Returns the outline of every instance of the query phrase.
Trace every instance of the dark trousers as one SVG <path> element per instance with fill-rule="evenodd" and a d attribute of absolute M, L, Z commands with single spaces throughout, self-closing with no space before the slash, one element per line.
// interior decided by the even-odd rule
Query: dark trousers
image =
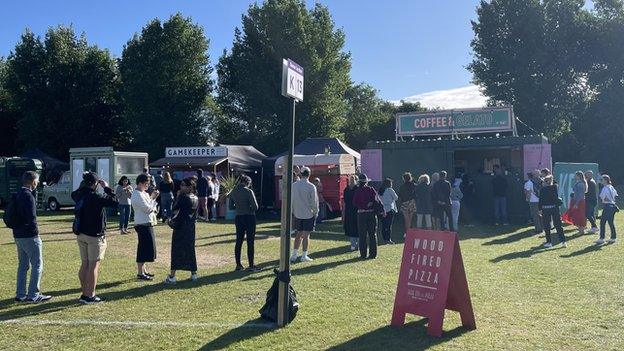
<path fill-rule="evenodd" d="M 381 225 L 381 230 L 382 238 L 387 242 L 391 240 L 391 230 L 394 219 L 396 212 L 392 211 L 388 211 L 390 212 L 387 212 L 385 217 L 381 217 L 382 227 Z"/>
<path fill-rule="evenodd" d="M 208 199 L 207 197 L 207 205 L 208 213 L 207 218 L 209 219 L 216 218 L 216 214 L 212 212 L 214 211 L 214 205 L 215 203 L 214 199 L 209 197 Z"/>
<path fill-rule="evenodd" d="M 558 236 L 559 242 L 565 242 L 564 231 L 562 225 L 560 212 L 558 207 L 553 207 L 555 208 L 542 209 L 542 225 L 544 229 L 547 242 L 552 243 L 551 238 L 551 229 L 550 224 L 552 220 Z"/>
<path fill-rule="evenodd" d="M 445 224 L 448 220 L 449 231 L 455 231 L 453 220 L 452 212 L 452 208 L 451 204 L 446 204 L 442 205 L 437 203 L 434 208 L 434 217 L 438 218 L 440 226 L 439 230 L 445 230 L 446 227 Z M 446 216 L 446 222 L 445 220 Z"/>
<path fill-rule="evenodd" d="M 593 229 L 597 227 L 596 223 L 595 214 L 595 208 L 597 204 L 595 203 L 590 202 L 586 202 L 585 204 L 586 208 L 586 217 L 590 223 Z"/>
<path fill-rule="evenodd" d="M 600 220 L 600 238 L 603 239 L 605 238 L 606 230 L 606 225 L 608 222 L 611 232 L 611 239 L 616 239 L 616 229 L 614 223 L 614 216 L 617 211 L 617 207 L 612 204 L 604 204 L 604 206 Z"/>
<path fill-rule="evenodd" d="M 236 265 L 241 265 L 241 255 L 242 245 L 246 236 L 247 246 L 247 254 L 249 266 L 254 266 L 254 246 L 256 227 L 256 215 L 237 215 L 235 218 L 236 235 L 235 252 Z"/>
<path fill-rule="evenodd" d="M 357 215 L 358 232 L 359 236 L 359 245 L 360 255 L 363 259 L 367 257 L 367 253 L 368 245 L 370 245 L 370 251 L 368 257 L 373 258 L 377 257 L 377 238 L 376 234 L 377 226 L 377 219 L 376 215 L 372 212 L 362 212 Z M 369 242 L 367 243 L 367 237 Z"/>

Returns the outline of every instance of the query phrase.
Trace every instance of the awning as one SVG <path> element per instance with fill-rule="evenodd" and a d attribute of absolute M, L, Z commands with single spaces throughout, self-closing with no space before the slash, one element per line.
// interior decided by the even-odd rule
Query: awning
<path fill-rule="evenodd" d="M 173 167 L 191 167 L 195 168 L 213 166 L 222 162 L 228 158 L 226 157 L 166 157 L 157 160 L 151 163 L 150 166 L 155 167 L 162 167 L 166 166 Z"/>

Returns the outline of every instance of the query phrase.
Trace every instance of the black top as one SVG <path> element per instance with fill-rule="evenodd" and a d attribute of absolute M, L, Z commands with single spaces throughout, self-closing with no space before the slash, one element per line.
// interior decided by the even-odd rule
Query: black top
<path fill-rule="evenodd" d="M 446 180 L 440 180 L 433 184 L 432 197 L 435 205 L 450 205 L 451 203 L 450 197 L 451 187 L 451 183 Z"/>
<path fill-rule="evenodd" d="M 172 209 L 174 212 L 178 210 L 177 217 L 183 220 L 190 220 L 194 221 L 198 205 L 197 197 L 195 195 L 182 193 L 177 198 Z"/>
<path fill-rule="evenodd" d="M 168 183 L 164 181 L 161 181 L 159 185 L 159 189 L 160 193 L 172 193 L 174 189 L 174 183 Z"/>
<path fill-rule="evenodd" d="M 16 217 L 18 218 L 18 222 L 13 230 L 13 234 L 14 238 L 29 238 L 38 236 L 39 231 L 38 231 L 36 207 L 36 201 L 33 192 L 29 189 L 23 187 L 15 194 L 16 208 Z"/>
<path fill-rule="evenodd" d="M 552 184 L 554 185 L 543 186 L 539 194 L 539 207 L 541 210 L 543 206 L 559 206 L 558 188 L 556 184 Z"/>
<path fill-rule="evenodd" d="M 585 197 L 586 202 L 594 204 L 598 203 L 597 202 L 597 185 L 594 179 L 590 179 L 587 183 L 588 187 L 588 191 L 586 192 Z"/>
<path fill-rule="evenodd" d="M 106 207 L 118 207 L 118 202 L 111 188 L 107 187 L 104 190 L 105 194 L 100 194 L 91 188 L 89 187 L 82 187 L 71 193 L 72 199 L 77 203 L 82 200 L 83 203 L 80 215 L 80 226 L 78 229 L 79 232 L 88 236 L 92 236 L 96 237 L 105 235 L 106 229 L 106 222 L 107 220 L 105 210 Z"/>
<path fill-rule="evenodd" d="M 430 214 L 432 210 L 432 199 L 431 188 L 428 184 L 424 183 L 419 183 L 416 187 L 415 193 L 416 195 L 416 206 L 418 214 Z"/>
<path fill-rule="evenodd" d="M 411 200 L 414 200 L 416 196 L 415 193 L 416 184 L 412 181 L 411 180 L 410 182 L 406 182 L 400 186 L 398 194 L 398 197 L 401 202 L 407 202 Z"/>
<path fill-rule="evenodd" d="M 208 182 L 207 178 L 202 176 L 198 178 L 197 185 L 197 196 L 200 197 L 207 197 L 208 195 Z"/>
<path fill-rule="evenodd" d="M 493 195 L 496 197 L 503 197 L 507 195 L 507 186 L 508 186 L 506 178 L 502 175 L 496 175 L 492 180 L 493 191 Z"/>

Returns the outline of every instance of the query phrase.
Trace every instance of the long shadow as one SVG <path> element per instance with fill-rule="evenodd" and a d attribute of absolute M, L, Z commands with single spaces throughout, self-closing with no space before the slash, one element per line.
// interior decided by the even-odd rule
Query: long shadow
<path fill-rule="evenodd" d="M 235 328 L 230 330 L 211 341 L 198 350 L 219 350 L 226 349 L 236 343 L 244 340 L 248 340 L 272 331 L 276 329 L 275 324 L 268 323 L 261 319 L 254 319 L 256 320 L 251 320 Z"/>
<path fill-rule="evenodd" d="M 357 350 L 360 351 L 376 351 L 384 349 L 397 350 L 425 350 L 436 345 L 445 343 L 470 331 L 470 330 L 460 326 L 448 331 L 443 332 L 442 338 L 437 338 L 427 335 L 426 330 L 427 319 L 420 319 L 420 320 L 407 323 L 403 326 L 385 326 L 354 338 L 343 343 L 327 349 L 329 351 Z"/>
<path fill-rule="evenodd" d="M 236 239 L 226 239 L 228 240 L 223 240 L 211 242 L 199 245 L 196 245 L 196 247 L 209 246 L 224 244 L 231 244 L 236 242 Z M 256 240 L 264 240 L 268 239 L 272 237 L 279 237 L 275 235 L 269 235 L 262 233 L 264 234 L 256 234 L 255 239 Z"/>
<path fill-rule="evenodd" d="M 570 258 L 593 252 L 602 250 L 602 248 L 606 245 L 597 245 L 593 244 L 582 249 L 564 255 L 560 255 L 561 258 Z"/>
<path fill-rule="evenodd" d="M 523 231 L 510 235 L 504 237 L 491 240 L 482 244 L 483 246 L 496 245 L 507 244 L 522 240 L 530 237 L 539 235 L 532 229 L 527 230 Z"/>

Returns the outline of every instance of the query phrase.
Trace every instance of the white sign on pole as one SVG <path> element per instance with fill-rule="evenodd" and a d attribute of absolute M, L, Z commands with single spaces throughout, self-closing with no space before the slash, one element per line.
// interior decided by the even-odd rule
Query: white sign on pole
<path fill-rule="evenodd" d="M 299 65 L 293 61 L 289 59 L 283 59 L 282 82 L 282 95 L 287 97 L 291 97 L 299 101 L 303 101 L 304 77 L 304 69 Z"/>

